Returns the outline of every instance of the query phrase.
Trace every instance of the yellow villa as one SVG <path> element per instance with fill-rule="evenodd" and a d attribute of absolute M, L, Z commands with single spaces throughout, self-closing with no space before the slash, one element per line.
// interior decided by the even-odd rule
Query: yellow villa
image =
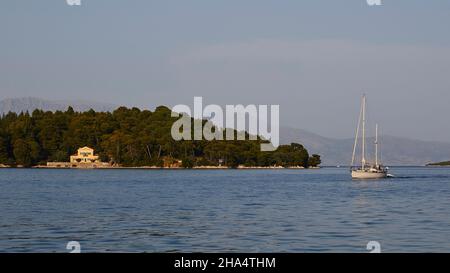
<path fill-rule="evenodd" d="M 77 154 L 70 156 L 70 162 L 47 162 L 46 167 L 51 168 L 108 168 L 112 167 L 110 163 L 105 162 L 101 162 L 98 156 L 94 154 L 94 149 L 87 147 L 82 147 L 77 150 Z"/>
<path fill-rule="evenodd" d="M 95 155 L 94 154 L 94 149 L 93 149 L 86 146 L 81 148 L 80 147 L 77 151 L 77 154 L 75 155 L 70 156 L 70 163 L 99 163 L 99 157 Z"/>

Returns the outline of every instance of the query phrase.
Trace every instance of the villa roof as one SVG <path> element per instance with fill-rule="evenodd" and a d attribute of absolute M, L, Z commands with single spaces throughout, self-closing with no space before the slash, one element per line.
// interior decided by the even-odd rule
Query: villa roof
<path fill-rule="evenodd" d="M 80 150 L 95 150 L 89 147 L 85 146 L 84 146 L 84 147 L 77 149 Z"/>

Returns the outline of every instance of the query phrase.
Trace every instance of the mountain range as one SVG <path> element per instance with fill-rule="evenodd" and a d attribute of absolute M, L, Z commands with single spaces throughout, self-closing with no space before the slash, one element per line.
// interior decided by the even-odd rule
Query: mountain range
<path fill-rule="evenodd" d="M 385 165 L 392 166 L 404 165 L 415 166 L 422 166 L 432 162 L 438 162 L 445 161 L 450 159 L 450 143 L 417 140 L 401 137 L 385 135 L 380 137 L 380 155 Z M 337 139 L 324 137 L 304 130 L 286 127 L 280 127 L 280 142 L 285 144 L 293 142 L 301 143 L 312 153 L 317 153 L 321 155 L 323 159 L 323 165 L 334 166 L 339 165 L 348 166 L 351 162 L 354 139 Z M 374 145 L 370 145 L 376 140 L 373 138 L 367 138 L 368 158 L 374 158 Z M 362 157 L 357 152 L 358 160 Z"/>
<path fill-rule="evenodd" d="M 0 114 L 11 112 L 19 113 L 22 112 L 27 112 L 32 113 L 35 109 L 39 109 L 47 111 L 58 111 L 56 110 L 65 111 L 70 106 L 72 106 L 74 110 L 80 112 L 87 111 L 91 109 L 98 111 L 111 111 L 117 108 L 117 105 L 110 104 L 97 102 L 87 101 L 81 101 L 77 100 L 71 101 L 70 100 L 64 101 L 60 101 L 46 100 L 38 98 L 30 97 L 26 97 L 22 98 L 11 98 L 5 99 L 0 101 Z"/>
<path fill-rule="evenodd" d="M 450 143 L 415 140 L 413 139 L 385 135 L 381 137 L 381 156 L 384 163 L 391 166 L 396 165 L 424 165 L 434 162 L 448 161 L 450 158 Z M 350 164 L 354 139 L 340 139 L 325 137 L 305 130 L 287 127 L 280 127 L 280 143 L 287 144 L 294 142 L 303 144 L 311 154 L 316 153 L 322 155 L 323 165 L 330 166 L 342 165 L 345 166 Z M 118 107 L 117 105 L 88 101 L 55 101 L 29 97 L 27 98 L 21 98 L 5 99 L 0 102 L 0 114 L 10 112 L 31 112 L 36 109 L 40 109 L 48 111 L 66 110 L 69 106 L 73 107 L 75 111 L 86 111 L 92 109 L 96 111 L 112 111 Z M 373 155 L 373 145 L 368 145 L 375 140 L 370 138 L 367 140 L 368 146 L 368 154 Z"/>

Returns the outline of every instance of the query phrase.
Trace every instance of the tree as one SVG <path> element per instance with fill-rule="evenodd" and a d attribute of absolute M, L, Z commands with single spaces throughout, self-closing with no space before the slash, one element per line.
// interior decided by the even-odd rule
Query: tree
<path fill-rule="evenodd" d="M 32 140 L 27 140 L 19 139 L 14 142 L 14 147 L 13 151 L 14 155 L 17 165 L 22 165 L 26 167 L 33 166 L 31 165 L 35 164 L 39 156 L 39 147 L 38 143 Z"/>
<path fill-rule="evenodd" d="M 8 153 L 9 147 L 9 141 L 6 134 L 0 130 L 0 164 L 8 164 L 10 160 L 9 157 L 9 151 Z"/>
<path fill-rule="evenodd" d="M 182 163 L 182 167 L 184 168 L 186 168 L 190 169 L 194 167 L 194 160 L 192 158 L 188 157 L 184 158 L 183 157 Z"/>
<path fill-rule="evenodd" d="M 59 162 L 63 162 L 67 161 L 69 157 L 68 153 L 60 150 L 59 150 L 55 152 L 50 160 L 50 161 Z"/>
<path fill-rule="evenodd" d="M 311 167 L 316 167 L 320 165 L 321 163 L 321 156 L 316 154 L 314 154 L 309 158 L 308 165 Z"/>
<path fill-rule="evenodd" d="M 235 168 L 240 165 L 251 166 L 271 166 L 276 165 L 288 167 L 294 166 L 313 167 L 320 164 L 320 156 L 316 155 L 309 157 L 308 151 L 300 144 L 281 145 L 275 152 L 260 152 L 260 145 L 263 141 L 260 137 L 257 141 L 193 140 L 183 140 L 177 141 L 172 138 L 171 129 L 177 118 L 171 116 L 171 110 L 164 106 L 158 106 L 154 112 L 132 108 L 121 107 L 112 112 L 96 112 L 92 110 L 84 112 L 75 112 L 70 106 L 65 112 L 59 111 L 54 112 L 38 110 L 33 111 L 32 115 L 25 113 L 17 114 L 9 113 L 0 117 L 0 163 L 13 164 L 28 166 L 49 161 L 67 161 L 70 154 L 74 154 L 79 147 L 88 146 L 93 147 L 102 160 L 126 166 L 163 166 L 166 159 L 183 160 L 183 167 L 190 168 L 202 165 L 222 165 Z M 236 131 L 228 128 L 232 133 L 236 136 Z"/>

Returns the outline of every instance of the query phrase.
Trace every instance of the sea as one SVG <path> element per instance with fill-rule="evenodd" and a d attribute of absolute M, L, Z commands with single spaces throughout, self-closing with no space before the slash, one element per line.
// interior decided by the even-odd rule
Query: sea
<path fill-rule="evenodd" d="M 0 252 L 25 252 L 64 253 L 72 251 L 74 242 L 78 251 L 87 252 L 278 252 L 286 253 L 313 252 L 341 252 L 366 253 L 375 249 L 380 252 L 450 252 L 450 168 L 394 167 L 389 170 L 395 177 L 383 180 L 365 181 L 353 181 L 347 168 L 248 170 L 132 170 L 26 169 L 0 169 Z"/>

